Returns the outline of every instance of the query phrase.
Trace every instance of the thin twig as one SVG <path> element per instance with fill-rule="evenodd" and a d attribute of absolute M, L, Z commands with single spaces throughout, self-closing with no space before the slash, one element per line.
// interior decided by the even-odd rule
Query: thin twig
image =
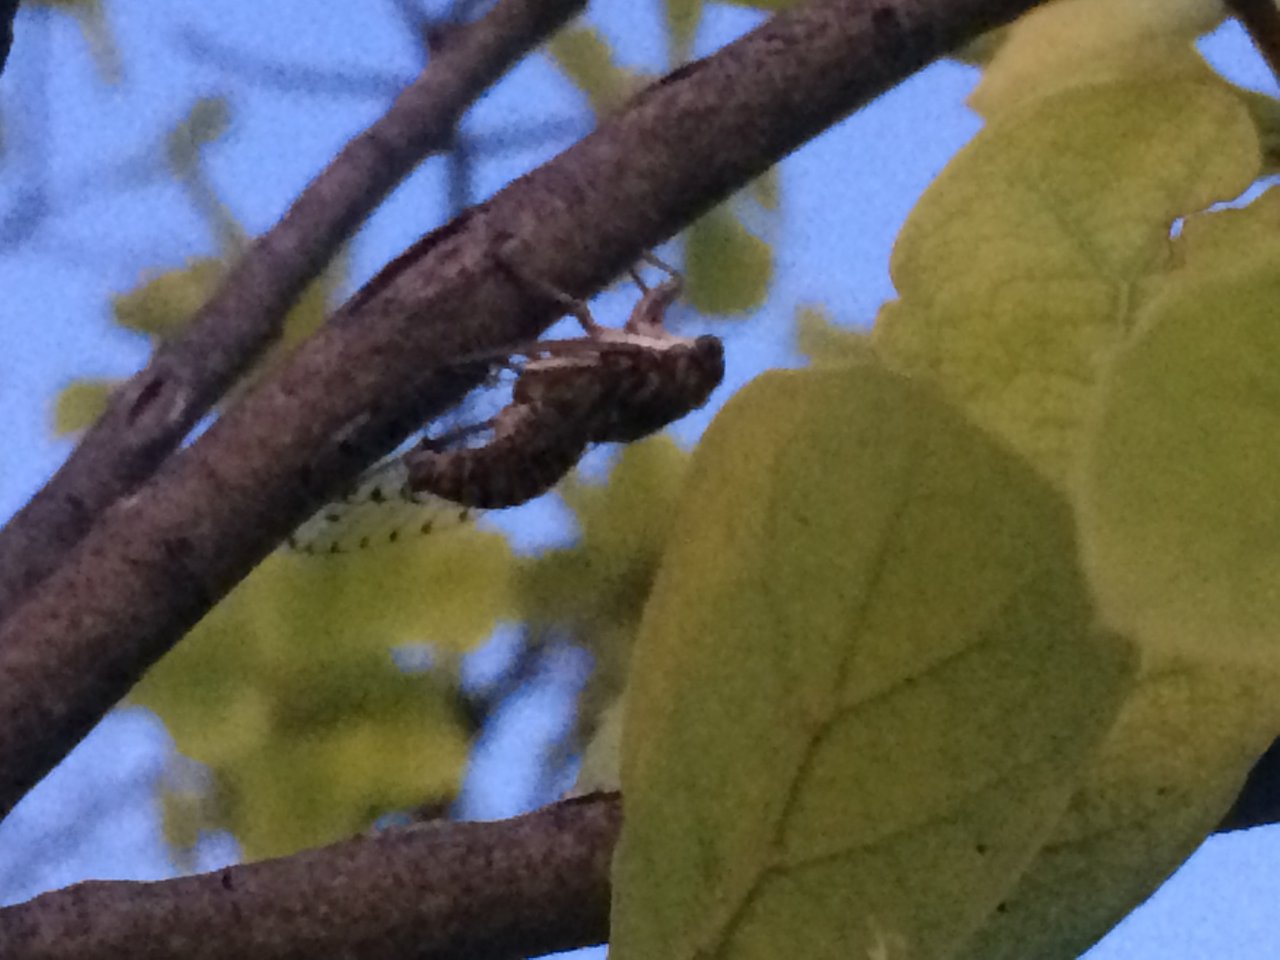
<path fill-rule="evenodd" d="M 163 882 L 90 882 L 49 893 L 0 912 L 0 955 L 9 960 L 282 960 L 304 957 L 441 958 L 514 958 L 600 943 L 608 937 L 609 860 L 621 819 L 617 795 L 599 794 L 577 800 L 565 801 L 515 819 L 490 823 L 425 822 L 411 827 L 388 830 L 293 856 Z"/>
<path fill-rule="evenodd" d="M 1226 6 L 1241 23 L 1268 64 L 1278 85 L 1280 85 L 1280 14 L 1274 0 L 1226 0 Z"/>
<path fill-rule="evenodd" d="M 375 124 L 348 144 L 332 163 L 308 186 L 277 225 L 252 245 L 182 335 L 159 349 L 148 366 L 113 396 L 110 406 L 47 486 L 0 532 L 0 618 L 4 618 L 27 591 L 51 572 L 106 508 L 148 478 L 243 371 L 278 337 L 286 310 L 374 208 L 423 157 L 449 146 L 458 117 L 519 58 L 584 6 L 585 0 L 503 0 L 481 21 L 459 29 L 453 41 Z"/>
<path fill-rule="evenodd" d="M 407 86 L 404 74 L 371 69 L 345 70 L 335 67 L 283 62 L 278 59 L 250 53 L 193 29 L 187 29 L 180 34 L 179 39 L 187 55 L 198 62 L 264 87 L 284 92 L 326 97 L 337 96 L 380 100 L 395 95 Z"/>

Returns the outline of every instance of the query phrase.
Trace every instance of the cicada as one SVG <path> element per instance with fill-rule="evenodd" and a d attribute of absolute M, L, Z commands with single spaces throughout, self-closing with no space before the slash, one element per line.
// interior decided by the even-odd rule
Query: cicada
<path fill-rule="evenodd" d="M 724 376 L 724 350 L 719 338 L 709 335 L 686 337 L 672 335 L 663 324 L 666 312 L 682 291 L 680 275 L 654 259 L 670 274 L 662 283 L 649 288 L 634 269 L 631 273 L 642 294 L 621 330 L 597 324 L 584 303 L 538 284 L 538 289 L 558 300 L 580 320 L 584 337 L 537 342 L 516 352 L 526 357 L 513 386 L 511 400 L 494 418 L 467 432 L 487 429 L 491 436 L 479 446 L 451 447 L 446 440 L 427 438 L 401 457 L 374 468 L 344 502 L 323 509 L 290 539 L 295 549 L 341 553 L 346 543 L 338 528 L 360 503 L 373 506 L 398 498 L 418 505 L 418 526 L 429 530 L 468 521 L 475 510 L 520 505 L 548 491 L 576 465 L 588 448 L 597 443 L 635 441 L 660 430 L 705 404 Z M 381 536 L 366 532 L 358 537 L 357 546 L 366 546 Z"/>

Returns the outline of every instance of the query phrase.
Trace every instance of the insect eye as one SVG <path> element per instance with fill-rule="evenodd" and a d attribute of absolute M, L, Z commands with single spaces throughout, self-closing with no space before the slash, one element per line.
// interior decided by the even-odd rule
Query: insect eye
<path fill-rule="evenodd" d="M 717 336 L 703 334 L 697 337 L 694 342 L 695 353 L 710 367 L 718 368 L 723 373 L 724 354 L 723 343 Z"/>

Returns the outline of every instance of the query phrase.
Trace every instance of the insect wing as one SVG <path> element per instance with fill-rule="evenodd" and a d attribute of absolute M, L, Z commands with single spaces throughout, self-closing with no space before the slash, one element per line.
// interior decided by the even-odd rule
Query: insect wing
<path fill-rule="evenodd" d="M 390 544 L 402 539 L 453 529 L 471 523 L 477 511 L 429 494 L 409 492 L 405 486 L 407 469 L 402 458 L 397 457 L 376 466 L 366 473 L 346 498 L 325 505 L 291 535 L 287 542 L 290 549 L 302 553 L 316 555 L 340 554 Z"/>

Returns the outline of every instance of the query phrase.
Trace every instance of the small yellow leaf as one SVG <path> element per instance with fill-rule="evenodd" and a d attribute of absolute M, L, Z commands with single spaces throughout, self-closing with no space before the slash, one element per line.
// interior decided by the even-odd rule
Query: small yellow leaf
<path fill-rule="evenodd" d="M 62 390 L 56 399 L 53 417 L 53 431 L 55 436 L 62 437 L 85 430 L 94 424 L 106 409 L 110 395 L 121 381 L 105 379 L 78 379 Z"/>
<path fill-rule="evenodd" d="M 178 173 L 184 173 L 199 163 L 200 150 L 224 136 L 230 124 L 230 108 L 224 97 L 204 97 L 196 100 L 183 120 L 169 133 L 166 143 L 166 150 L 170 165 Z"/>
<path fill-rule="evenodd" d="M 648 79 L 643 74 L 620 67 L 615 61 L 612 47 L 596 29 L 578 25 L 565 28 L 555 35 L 547 45 L 547 50 L 553 60 L 572 82 L 582 90 L 596 114 L 601 117 L 619 106 L 625 99 L 644 85 Z"/>
<path fill-rule="evenodd" d="M 762 304 L 767 294 L 773 271 L 772 250 L 768 244 L 750 232 L 729 208 L 722 205 L 695 221 L 685 233 L 686 296 L 690 304 L 701 313 L 726 314 L 744 312 Z"/>
<path fill-rule="evenodd" d="M 147 280 L 134 290 L 113 298 L 113 309 L 118 323 L 123 327 L 153 336 L 162 340 L 170 338 L 183 330 L 190 319 L 211 294 L 225 271 L 224 261 L 214 258 L 197 258 L 189 261 L 186 267 L 162 273 Z"/>
<path fill-rule="evenodd" d="M 664 4 L 668 29 L 671 40 L 672 60 L 677 65 L 686 61 L 689 57 L 694 39 L 702 16 L 703 0 L 665 0 Z"/>
<path fill-rule="evenodd" d="M 816 365 L 844 365 L 869 361 L 873 358 L 874 352 L 868 335 L 864 332 L 837 325 L 823 308 L 816 306 L 799 306 L 796 312 L 797 348 Z"/>

